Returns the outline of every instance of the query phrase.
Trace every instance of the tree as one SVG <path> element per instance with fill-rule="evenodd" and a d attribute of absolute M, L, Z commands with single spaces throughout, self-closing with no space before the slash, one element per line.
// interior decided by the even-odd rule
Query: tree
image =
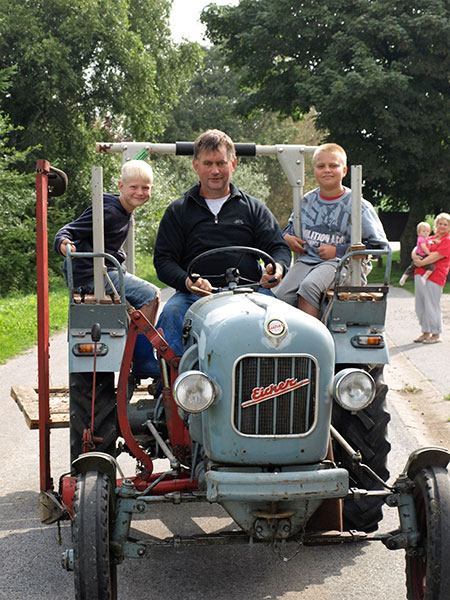
<path fill-rule="evenodd" d="M 218 128 L 226 132 L 235 142 L 251 142 L 262 145 L 293 143 L 313 145 L 318 143 L 318 134 L 314 127 L 312 117 L 306 118 L 300 123 L 295 123 L 290 119 L 282 120 L 276 112 L 255 109 L 249 117 L 244 116 L 237 111 L 238 101 L 241 96 L 237 73 L 227 67 L 222 46 L 203 48 L 203 60 L 188 82 L 179 102 L 170 113 L 167 127 L 162 137 L 163 141 L 191 141 L 208 128 Z M 292 209 L 292 192 L 277 160 L 272 157 L 263 157 L 256 159 L 239 159 L 239 165 L 233 180 L 254 195 L 264 199 L 282 225 L 286 222 Z M 172 161 L 172 168 L 182 172 L 180 179 L 186 189 L 192 184 L 192 168 L 185 168 L 178 158 Z M 306 185 L 308 189 L 316 185 L 310 172 Z M 261 181 L 266 181 L 267 191 L 258 188 L 258 176 Z"/>
<path fill-rule="evenodd" d="M 2 250 L 0 254 L 0 296 L 34 289 L 35 277 L 35 228 L 34 224 L 35 202 L 33 191 L 33 175 L 20 173 L 15 167 L 16 163 L 23 161 L 29 151 L 19 152 L 8 146 L 9 137 L 13 133 L 13 129 L 6 116 L 0 112 L 0 154 L 2 158 L 0 162 L 0 212 L 2 216 L 0 223 L 0 238 L 2 242 Z M 4 87 L 8 77 L 5 77 L 0 85 L 0 89 Z M 7 74 L 0 73 L 0 81 Z"/>
<path fill-rule="evenodd" d="M 33 2 L 21 0 L 0 0 L 0 68 L 15 67 L 8 94 L 1 99 L 0 107 L 9 117 L 16 130 L 11 143 L 19 150 L 39 143 L 41 151 L 30 153 L 27 165 L 29 169 L 36 158 L 44 157 L 67 172 L 70 180 L 76 177 L 77 191 L 88 189 L 89 167 L 94 161 L 94 142 L 124 139 L 153 140 L 164 129 L 167 112 L 177 100 L 179 91 L 198 60 L 198 46 L 194 44 L 173 45 L 170 38 L 169 22 L 170 0 L 43 0 Z M 69 191 L 72 203 L 77 201 L 75 192 Z"/>
<path fill-rule="evenodd" d="M 210 39 L 225 48 L 229 67 L 238 70 L 242 96 L 239 108 L 248 114 L 258 108 L 273 110 L 298 118 L 313 107 L 317 112 L 316 124 L 319 130 L 327 132 L 326 139 L 342 144 L 348 152 L 350 162 L 364 164 L 365 196 L 376 201 L 383 197 L 392 208 L 410 209 L 408 229 L 412 237 L 415 224 L 427 214 L 442 210 L 447 203 L 446 190 L 449 177 L 450 87 L 450 7 L 447 0 L 331 0 L 324 3 L 307 0 L 296 3 L 286 0 L 242 0 L 237 7 L 218 7 L 214 4 L 202 14 Z M 406 260 L 409 248 L 405 246 L 402 258 Z"/>

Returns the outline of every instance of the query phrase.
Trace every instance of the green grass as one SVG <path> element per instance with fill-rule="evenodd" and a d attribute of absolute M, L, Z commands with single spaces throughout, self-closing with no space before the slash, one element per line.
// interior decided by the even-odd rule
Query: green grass
<path fill-rule="evenodd" d="M 37 343 L 37 294 L 30 294 L 22 297 L 12 296 L 0 299 L 0 365 L 8 359 L 28 349 Z M 49 329 L 52 334 L 66 327 L 67 323 L 68 291 L 62 284 L 59 288 L 51 291 L 49 295 Z"/>
<path fill-rule="evenodd" d="M 16 295 L 0 298 L 0 364 L 22 352 L 26 351 L 37 343 L 37 299 L 36 294 L 30 294 L 20 297 Z M 49 329 L 51 335 L 67 327 L 68 313 L 68 291 L 61 279 L 61 283 L 52 286 L 49 292 Z M 136 274 L 160 287 L 165 287 L 158 280 L 153 265 L 152 257 L 140 257 L 136 264 Z"/>
<path fill-rule="evenodd" d="M 153 265 L 153 257 L 148 255 L 137 255 L 135 263 L 135 274 L 140 277 L 152 283 L 162 289 L 163 288 L 168 287 L 159 281 L 156 275 L 155 269 Z"/>

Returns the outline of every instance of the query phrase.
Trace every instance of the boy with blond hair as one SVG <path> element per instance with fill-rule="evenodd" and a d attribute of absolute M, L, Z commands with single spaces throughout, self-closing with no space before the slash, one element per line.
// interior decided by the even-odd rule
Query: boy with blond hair
<path fill-rule="evenodd" d="M 154 324 L 159 304 L 160 292 L 156 286 L 127 272 L 125 265 L 126 255 L 122 247 L 130 229 L 134 210 L 144 204 L 149 200 L 153 186 L 153 172 L 151 166 L 143 160 L 130 160 L 123 165 L 118 183 L 119 194 L 103 194 L 104 214 L 104 252 L 115 257 L 120 264 L 124 277 L 125 296 L 129 303 L 135 308 L 140 310 L 150 322 Z M 56 234 L 54 241 L 54 248 L 57 253 L 66 256 L 66 245 L 70 246 L 71 252 L 93 252 L 93 222 L 92 207 L 88 207 L 77 219 L 61 228 Z M 74 287 L 83 294 L 91 294 L 94 288 L 93 259 L 77 258 L 73 262 Z M 117 269 L 110 261 L 105 261 L 109 277 L 116 289 L 120 286 Z M 113 293 L 107 281 L 106 288 L 107 293 Z M 66 264 L 63 269 L 66 273 Z"/>
<path fill-rule="evenodd" d="M 336 143 L 327 143 L 318 147 L 313 154 L 314 175 L 318 184 L 317 188 L 307 193 L 302 200 L 301 213 L 302 232 L 300 238 L 294 234 L 292 214 L 283 235 L 291 250 L 299 255 L 295 263 L 274 292 L 277 297 L 313 316 L 319 317 L 322 294 L 333 285 L 338 261 L 347 251 L 351 244 L 351 190 L 343 185 L 342 181 L 347 172 L 347 157 L 344 149 Z M 363 198 L 362 203 L 362 240 L 367 248 L 377 248 L 388 243 L 381 223 L 372 205 Z"/>

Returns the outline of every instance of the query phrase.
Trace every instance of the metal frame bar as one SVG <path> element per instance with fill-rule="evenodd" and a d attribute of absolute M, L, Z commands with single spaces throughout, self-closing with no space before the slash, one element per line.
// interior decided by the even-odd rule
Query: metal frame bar
<path fill-rule="evenodd" d="M 39 453 L 40 475 L 40 488 L 41 492 L 51 491 L 52 487 L 52 480 L 50 472 L 50 419 L 49 396 L 49 297 L 48 274 L 48 245 L 47 222 L 48 176 L 50 170 L 50 163 L 45 160 L 38 160 L 36 166 L 36 254 L 37 276 L 37 327 L 38 349 L 38 387 L 39 409 Z"/>
<path fill-rule="evenodd" d="M 249 143 L 235 143 L 236 156 L 276 156 L 283 170 L 292 189 L 293 195 L 294 232 L 298 237 L 302 238 L 301 211 L 301 204 L 303 197 L 303 190 L 305 175 L 305 154 L 313 154 L 318 146 L 296 145 L 282 144 L 278 145 L 266 146 Z M 149 154 L 161 154 L 192 155 L 194 142 L 176 142 L 171 144 L 132 142 L 111 143 L 107 142 L 96 142 L 96 153 L 118 153 L 122 155 L 122 164 L 144 151 Z M 127 265 L 129 272 L 134 273 L 134 243 L 132 229 L 126 241 Z"/>

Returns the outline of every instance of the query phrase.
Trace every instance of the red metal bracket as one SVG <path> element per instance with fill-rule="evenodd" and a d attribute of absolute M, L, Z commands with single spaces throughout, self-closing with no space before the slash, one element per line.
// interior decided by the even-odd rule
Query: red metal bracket
<path fill-rule="evenodd" d="M 168 345 L 161 332 L 156 329 L 138 309 L 130 314 L 130 323 L 118 381 L 117 394 L 117 410 L 119 423 L 122 435 L 128 447 L 136 458 L 141 462 L 149 474 L 153 472 L 153 461 L 142 449 L 137 443 L 131 431 L 127 414 L 127 393 L 128 375 L 130 370 L 136 338 L 139 333 L 144 334 L 158 353 L 170 367 L 170 380 L 172 384 L 178 374 L 178 367 L 180 359 Z M 166 412 L 170 440 L 173 448 L 182 447 L 184 455 L 190 447 L 190 434 L 178 414 L 176 405 L 172 397 L 167 395 L 166 388 L 163 392 L 163 399 Z"/>
<path fill-rule="evenodd" d="M 50 420 L 49 397 L 49 309 L 48 286 L 48 259 L 47 212 L 48 190 L 48 174 L 50 170 L 50 163 L 45 160 L 38 160 L 36 166 L 36 250 L 37 272 L 37 294 L 38 372 L 39 424 L 40 472 L 40 491 L 48 491 L 52 489 L 52 480 L 50 472 Z"/>

